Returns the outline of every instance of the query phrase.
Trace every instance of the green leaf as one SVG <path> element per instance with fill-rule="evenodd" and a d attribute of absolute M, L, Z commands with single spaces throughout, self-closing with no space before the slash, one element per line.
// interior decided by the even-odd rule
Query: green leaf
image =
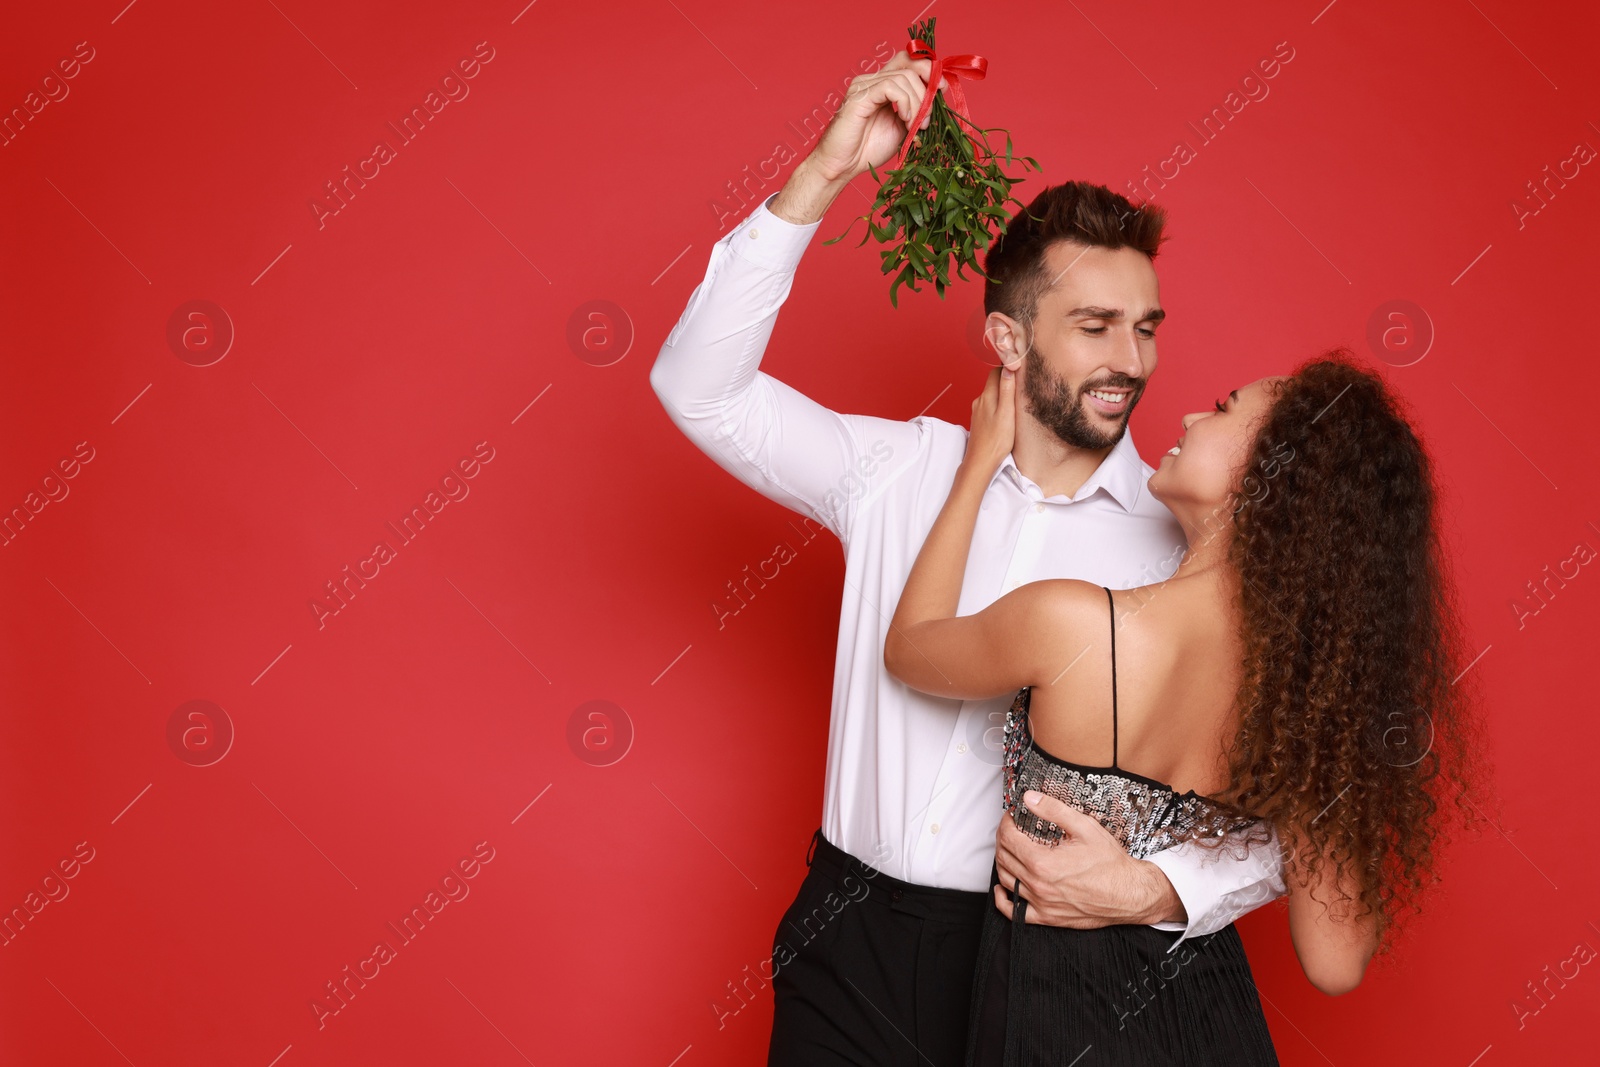
<path fill-rule="evenodd" d="M 1040 170 L 1036 159 L 1017 155 L 1008 130 L 1002 127 L 984 128 L 950 108 L 941 94 L 934 95 L 929 126 L 904 142 L 905 155 L 899 167 L 886 171 L 869 168 L 878 185 L 874 203 L 864 216 L 867 235 L 884 246 L 879 252 L 882 274 L 891 277 L 890 303 L 897 308 L 901 286 L 920 293 L 920 283 L 930 283 L 942 301 L 945 290 L 958 281 L 969 280 L 968 267 L 976 277 L 992 282 L 981 268 L 980 258 L 1006 231 L 1010 205 L 1025 211 L 1025 206 L 1011 191 L 1023 180 L 1007 173 L 1017 163 Z M 933 45 L 933 18 L 909 28 L 908 33 Z M 995 147 L 1003 142 L 1003 156 Z"/>

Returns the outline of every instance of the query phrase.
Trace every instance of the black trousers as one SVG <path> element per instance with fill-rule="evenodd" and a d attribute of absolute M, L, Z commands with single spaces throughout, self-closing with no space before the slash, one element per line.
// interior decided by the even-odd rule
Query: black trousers
<path fill-rule="evenodd" d="M 768 1067 L 963 1067 L 977 949 L 985 910 L 993 906 L 990 894 L 915 885 L 880 873 L 829 843 L 818 829 L 807 855 L 808 872 L 774 935 L 773 951 L 775 1009 Z"/>

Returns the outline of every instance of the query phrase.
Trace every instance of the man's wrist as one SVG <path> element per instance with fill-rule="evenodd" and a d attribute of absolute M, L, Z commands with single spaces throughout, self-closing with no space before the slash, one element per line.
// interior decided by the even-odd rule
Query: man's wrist
<path fill-rule="evenodd" d="M 810 156 L 798 164 L 769 207 L 772 214 L 795 225 L 810 225 L 821 220 L 829 207 L 849 182 L 828 179 L 819 173 Z"/>
<path fill-rule="evenodd" d="M 1188 918 L 1184 904 L 1170 881 L 1160 867 L 1146 860 L 1136 860 L 1140 887 L 1144 890 L 1139 897 L 1145 901 L 1145 908 L 1137 923 L 1145 925 L 1165 922 L 1186 923 Z"/>

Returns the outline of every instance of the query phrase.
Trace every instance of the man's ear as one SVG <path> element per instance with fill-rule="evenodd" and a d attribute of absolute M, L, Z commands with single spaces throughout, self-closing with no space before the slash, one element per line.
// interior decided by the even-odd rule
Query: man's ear
<path fill-rule="evenodd" d="M 1029 342 L 1025 328 L 1002 312 L 991 312 L 985 320 L 985 335 L 988 345 L 994 350 L 1002 364 L 1016 373 L 1020 373 Z"/>

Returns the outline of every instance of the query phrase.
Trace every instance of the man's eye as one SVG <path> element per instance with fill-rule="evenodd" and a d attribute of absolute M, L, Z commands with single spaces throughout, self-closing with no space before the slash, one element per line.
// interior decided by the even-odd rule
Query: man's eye
<path fill-rule="evenodd" d="M 1102 326 L 1103 327 L 1083 327 L 1084 332 L 1094 335 L 1102 334 L 1106 331 L 1106 327 Z"/>
<path fill-rule="evenodd" d="M 1153 338 L 1155 335 L 1155 330 L 1152 328 L 1144 327 L 1140 327 L 1137 332 L 1143 337 L 1147 339 Z"/>

